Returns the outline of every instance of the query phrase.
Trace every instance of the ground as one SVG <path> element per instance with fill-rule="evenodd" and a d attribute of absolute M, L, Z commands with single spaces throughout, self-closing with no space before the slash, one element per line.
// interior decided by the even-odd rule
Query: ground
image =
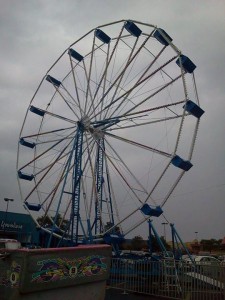
<path fill-rule="evenodd" d="M 124 292 L 123 290 L 111 289 L 107 289 L 106 292 L 105 300 L 161 300 L 162 298 L 154 296 L 146 295 L 141 294 L 133 293 Z M 165 300 L 165 298 L 163 299 Z"/>

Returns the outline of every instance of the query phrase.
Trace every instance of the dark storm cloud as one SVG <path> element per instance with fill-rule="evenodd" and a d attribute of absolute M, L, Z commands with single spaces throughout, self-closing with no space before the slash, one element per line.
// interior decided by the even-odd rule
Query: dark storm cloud
<path fill-rule="evenodd" d="M 177 190 L 165 206 L 165 213 L 171 221 L 175 223 L 185 239 L 193 239 L 195 230 L 199 232 L 199 238 L 222 238 L 225 234 L 225 220 L 224 215 L 225 207 L 224 194 L 225 162 L 224 158 L 225 146 L 225 123 L 224 114 L 225 110 L 224 57 L 225 35 L 224 28 L 225 24 L 224 17 L 225 5 L 224 1 L 170 1 L 142 0 L 138 1 L 130 0 L 118 1 L 103 0 L 49 1 L 40 0 L 34 1 L 0 0 L 0 64 L 1 68 L 0 77 L 0 101 L 1 105 L 0 134 L 1 139 L 0 174 L 0 187 L 1 194 L 0 209 L 5 209 L 4 197 L 11 197 L 16 199 L 15 206 L 9 209 L 23 211 L 19 196 L 16 174 L 17 143 L 24 116 L 31 98 L 44 74 L 60 54 L 72 43 L 85 33 L 99 25 L 122 19 L 132 19 L 156 25 L 164 29 L 173 37 L 175 45 L 195 62 L 197 68 L 195 73 L 201 105 L 206 112 L 202 118 L 193 159 L 194 166 L 181 182 Z M 138 233 L 145 236 L 144 230 L 143 228 Z"/>

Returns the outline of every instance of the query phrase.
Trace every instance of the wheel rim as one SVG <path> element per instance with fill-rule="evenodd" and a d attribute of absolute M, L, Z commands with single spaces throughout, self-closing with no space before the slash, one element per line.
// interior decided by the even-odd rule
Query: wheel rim
<path fill-rule="evenodd" d="M 173 158 L 181 158 L 182 163 L 191 161 L 200 117 L 193 116 L 186 108 L 190 97 L 198 103 L 196 84 L 192 84 L 193 74 L 184 69 L 183 65 L 177 66 L 181 58 L 181 52 L 172 44 L 172 40 L 164 32 L 152 25 L 128 21 L 120 21 L 94 29 L 70 46 L 52 66 L 42 80 L 30 104 L 21 130 L 17 164 L 21 196 L 29 212 L 40 227 L 53 235 L 70 239 L 74 245 L 81 241 L 92 242 L 108 233 L 122 232 L 128 233 L 144 220 L 153 216 L 145 212 L 143 205 L 163 206 L 167 201 L 182 177 L 186 170 L 174 167 Z M 156 32 L 160 33 L 166 45 L 162 44 L 156 37 Z"/>

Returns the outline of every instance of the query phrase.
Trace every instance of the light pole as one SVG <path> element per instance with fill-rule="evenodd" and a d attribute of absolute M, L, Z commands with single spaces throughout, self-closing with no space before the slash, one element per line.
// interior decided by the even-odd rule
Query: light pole
<path fill-rule="evenodd" d="M 8 202 L 7 203 L 7 205 L 5 215 L 5 221 L 3 222 L 6 223 L 7 219 L 8 209 L 10 200 L 12 202 L 15 200 L 11 198 L 4 198 L 4 201 Z M 4 233 L 5 233 L 5 224 L 4 223 Z"/>
<path fill-rule="evenodd" d="M 165 226 L 169 224 L 166 222 L 162 222 L 164 223 L 160 223 L 163 225 L 164 229 L 164 237 L 166 243 L 166 227 Z"/>
<path fill-rule="evenodd" d="M 199 232 L 195 231 L 195 236 L 198 243 L 198 233 Z"/>

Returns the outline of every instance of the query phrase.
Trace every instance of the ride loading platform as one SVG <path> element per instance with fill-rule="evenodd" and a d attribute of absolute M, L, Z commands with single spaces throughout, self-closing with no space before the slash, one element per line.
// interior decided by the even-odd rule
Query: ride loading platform
<path fill-rule="evenodd" d="M 82 245 L 82 246 L 63 248 L 35 249 L 20 249 L 14 250 L 0 249 L 0 296 L 1 300 L 39 300 L 43 299 L 54 300 L 75 300 L 94 300 L 102 300 L 105 298 L 106 282 L 109 276 L 112 250 L 110 246 L 106 245 Z"/>

